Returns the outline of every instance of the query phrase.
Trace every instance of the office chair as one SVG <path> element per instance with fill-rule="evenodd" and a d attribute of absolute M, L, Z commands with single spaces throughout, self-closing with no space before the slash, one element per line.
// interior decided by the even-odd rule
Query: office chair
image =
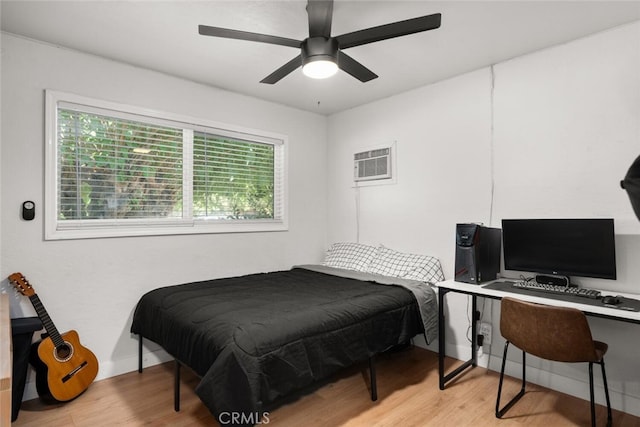
<path fill-rule="evenodd" d="M 526 372 L 526 353 L 548 360 L 563 362 L 588 362 L 591 410 L 591 425 L 595 426 L 595 411 L 593 369 L 593 363 L 598 363 L 601 367 L 607 406 L 607 426 L 611 425 L 612 419 L 610 402 L 603 357 L 609 347 L 605 343 L 593 340 L 585 314 L 577 309 L 536 304 L 506 297 L 502 299 L 501 308 L 500 330 L 502 335 L 506 340 L 501 369 L 496 405 L 496 417 L 500 418 L 525 394 Z M 520 392 L 500 410 L 500 401 L 508 348 L 510 343 L 522 350 L 522 384 Z"/>

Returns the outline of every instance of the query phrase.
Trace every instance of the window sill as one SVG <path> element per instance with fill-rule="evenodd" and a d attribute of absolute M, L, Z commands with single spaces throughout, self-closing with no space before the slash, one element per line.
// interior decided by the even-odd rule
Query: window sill
<path fill-rule="evenodd" d="M 97 226 L 84 226 L 76 228 L 67 228 L 45 231 L 45 240 L 63 240 L 105 238 L 174 235 L 207 234 L 243 233 L 288 231 L 288 224 L 284 221 L 243 221 L 242 223 L 218 222 L 213 223 L 206 220 L 199 220 L 194 222 L 181 225 L 148 226 L 136 225 L 125 225 L 114 228 L 108 228 Z"/>

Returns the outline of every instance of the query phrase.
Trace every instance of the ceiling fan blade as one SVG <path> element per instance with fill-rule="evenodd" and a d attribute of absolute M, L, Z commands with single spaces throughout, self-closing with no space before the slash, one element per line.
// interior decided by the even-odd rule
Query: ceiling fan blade
<path fill-rule="evenodd" d="M 362 82 L 366 82 L 378 77 L 377 75 L 354 59 L 346 54 L 338 50 L 338 64 L 339 68 Z"/>
<path fill-rule="evenodd" d="M 441 14 L 438 13 L 430 15 L 406 20 L 374 27 L 345 34 L 335 37 L 337 39 L 340 49 L 345 49 L 370 43 L 397 37 L 435 29 L 440 27 L 441 21 Z"/>
<path fill-rule="evenodd" d="M 309 25 L 309 37 L 322 37 L 329 38 L 331 35 L 331 31 L 333 8 L 333 0 L 308 0 L 307 10 Z"/>
<path fill-rule="evenodd" d="M 270 84 L 274 84 L 298 68 L 302 65 L 302 56 L 298 55 L 290 61 L 260 81 L 260 83 Z"/>
<path fill-rule="evenodd" d="M 285 46 L 300 48 L 302 42 L 297 40 L 281 37 L 242 31 L 202 25 L 198 25 L 199 34 L 209 36 L 235 39 L 260 42 Z"/>

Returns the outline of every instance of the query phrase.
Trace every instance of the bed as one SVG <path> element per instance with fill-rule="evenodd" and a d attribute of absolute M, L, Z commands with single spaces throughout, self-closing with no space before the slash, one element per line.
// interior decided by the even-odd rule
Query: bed
<path fill-rule="evenodd" d="M 323 379 L 343 368 L 364 361 L 396 345 L 405 343 L 423 332 L 428 343 L 437 335 L 437 311 L 435 295 L 429 283 L 443 278 L 438 259 L 429 257 L 427 280 L 415 280 L 415 268 L 404 268 L 406 277 L 391 277 L 376 270 L 374 260 L 380 257 L 381 248 L 374 248 L 371 258 L 358 265 L 350 264 L 347 269 L 339 262 L 331 260 L 331 248 L 323 265 L 296 266 L 289 270 L 202 281 L 159 288 L 142 296 L 135 309 L 131 332 L 158 344 L 180 363 L 191 368 L 201 379 L 195 392 L 216 418 L 229 413 L 256 414 L 278 399 Z M 372 376 L 372 399 L 375 386 Z M 358 264 L 363 256 L 358 253 Z"/>

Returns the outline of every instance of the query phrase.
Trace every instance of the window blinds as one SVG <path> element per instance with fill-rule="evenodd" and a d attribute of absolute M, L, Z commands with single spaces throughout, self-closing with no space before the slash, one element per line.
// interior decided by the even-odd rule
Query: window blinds
<path fill-rule="evenodd" d="M 193 146 L 193 175 L 194 217 L 217 219 L 274 219 L 274 145 L 235 140 L 197 131 L 194 135 Z"/>
<path fill-rule="evenodd" d="M 63 220 L 182 217 L 182 130 L 173 128 L 69 110 L 59 109 L 58 114 L 58 219 Z"/>
<path fill-rule="evenodd" d="M 150 234 L 175 234 L 177 231 L 153 231 L 154 227 L 181 226 L 202 227 L 202 232 L 233 232 L 234 228 L 211 228 L 214 224 L 241 225 L 236 231 L 286 230 L 286 203 L 284 141 L 277 136 L 204 125 L 188 118 L 153 112 L 67 94 L 70 99 L 60 99 L 62 94 L 48 91 L 47 98 L 48 124 L 52 150 L 47 150 L 47 175 L 54 178 L 46 182 L 47 194 L 55 198 L 55 206 L 47 210 L 55 213 L 55 217 L 46 220 L 47 238 L 56 235 L 56 231 L 81 231 L 66 238 Z M 116 231 L 137 227 L 137 232 Z M 91 235 L 90 229 L 101 231 Z"/>

